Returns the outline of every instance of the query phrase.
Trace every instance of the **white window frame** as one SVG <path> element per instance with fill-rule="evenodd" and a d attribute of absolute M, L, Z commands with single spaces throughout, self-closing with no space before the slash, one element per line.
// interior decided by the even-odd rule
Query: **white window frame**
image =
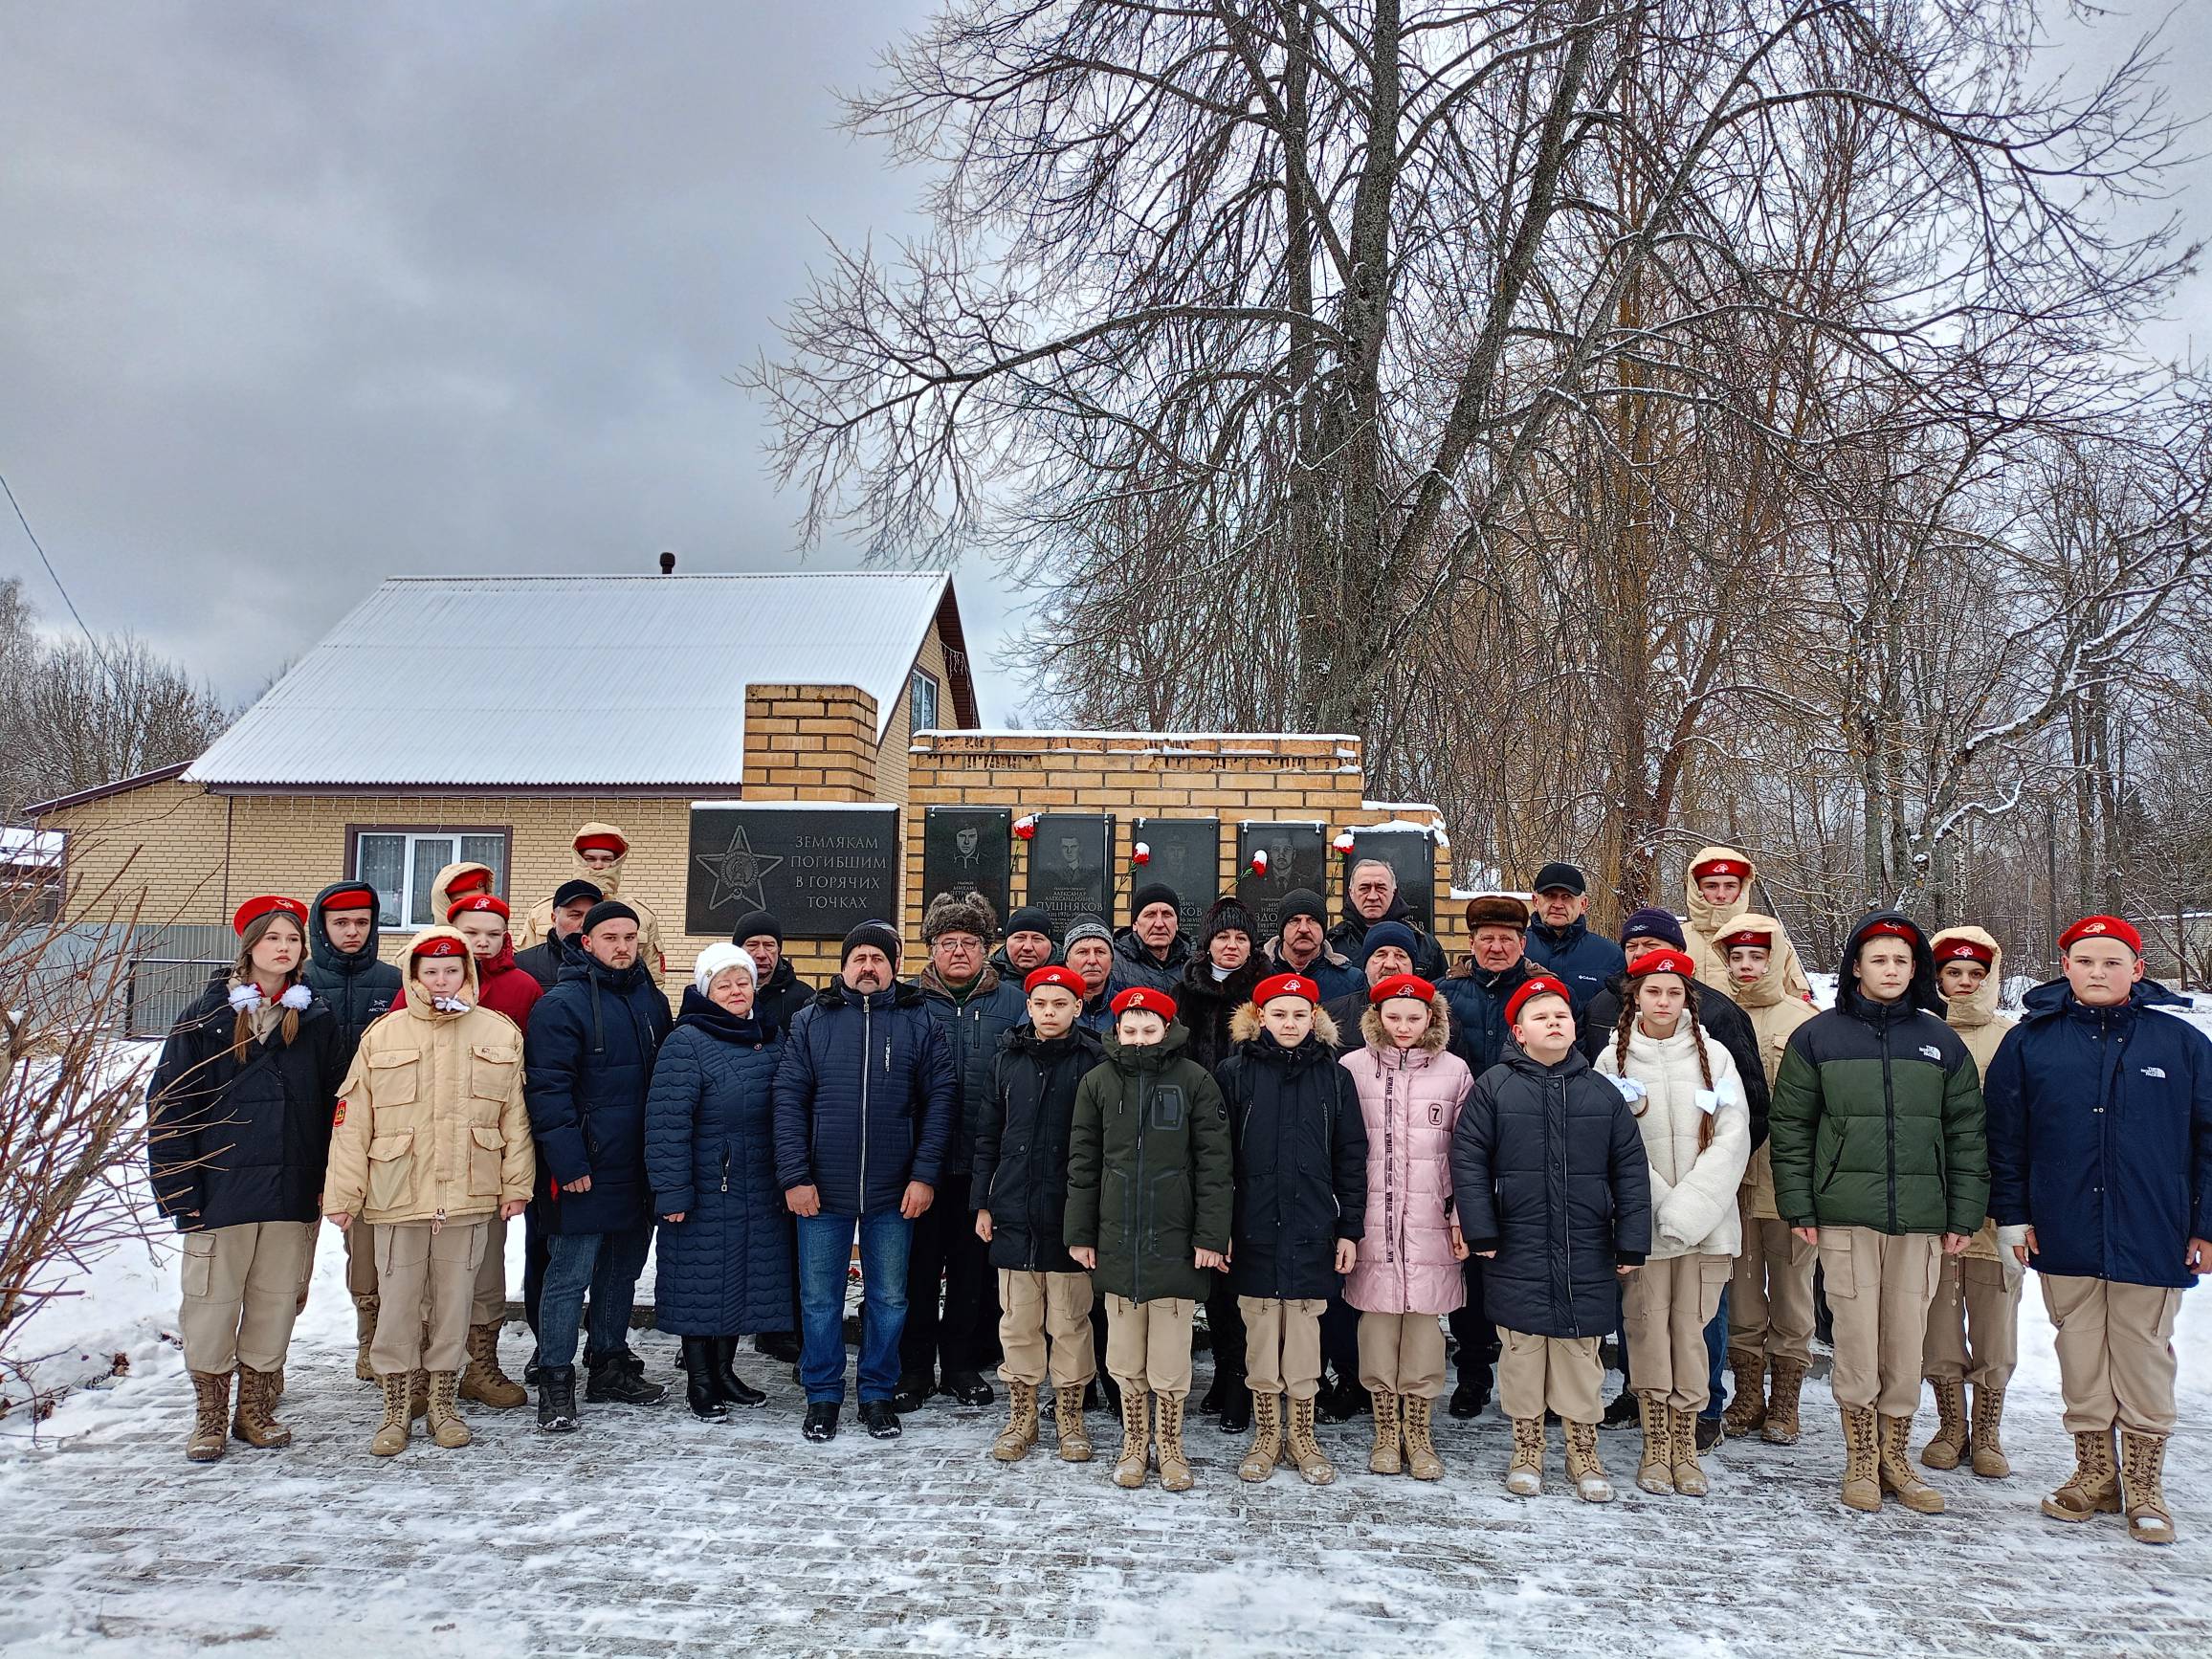
<path fill-rule="evenodd" d="M 910 713 L 910 732 L 938 729 L 942 711 L 942 689 L 938 677 L 927 670 L 918 666 L 911 672 L 909 692 Z M 921 698 L 926 689 L 929 705 L 929 719 L 921 719 Z"/>
<path fill-rule="evenodd" d="M 366 824 L 348 827 L 348 879 L 375 882 L 363 871 L 365 845 L 370 838 L 396 839 L 401 843 L 398 920 L 384 920 L 383 889 L 379 887 L 379 927 L 386 932 L 411 933 L 435 923 L 436 918 L 420 921 L 412 919 L 418 896 L 427 906 L 429 892 L 416 893 L 417 846 L 426 841 L 447 842 L 451 853 L 431 866 L 431 873 L 464 856 L 461 851 L 464 842 L 497 840 L 499 856 L 477 860 L 495 866 L 495 890 L 504 895 L 511 867 L 512 829 L 500 826 L 437 827 Z"/>

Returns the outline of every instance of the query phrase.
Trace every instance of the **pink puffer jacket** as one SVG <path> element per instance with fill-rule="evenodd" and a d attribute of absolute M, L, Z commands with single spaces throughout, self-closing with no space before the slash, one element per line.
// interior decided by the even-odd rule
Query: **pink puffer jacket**
<path fill-rule="evenodd" d="M 1431 1024 L 1422 1042 L 1409 1051 L 1392 1048 L 1372 1006 L 1361 1017 L 1365 1046 L 1341 1058 L 1357 1085 L 1368 1139 L 1366 1224 L 1356 1267 L 1345 1282 L 1345 1299 L 1353 1306 L 1366 1312 L 1446 1314 L 1462 1306 L 1466 1296 L 1461 1266 L 1452 1256 L 1449 1151 L 1457 1118 L 1474 1079 L 1464 1061 L 1447 1051 L 1450 1022 L 1441 996 L 1434 1003 Z"/>

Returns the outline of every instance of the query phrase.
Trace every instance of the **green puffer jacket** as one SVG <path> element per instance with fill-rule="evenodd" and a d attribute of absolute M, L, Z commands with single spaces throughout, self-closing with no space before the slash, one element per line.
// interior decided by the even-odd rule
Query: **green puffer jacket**
<path fill-rule="evenodd" d="M 1790 1226 L 1864 1227 L 1885 1233 L 1975 1233 L 1982 1225 L 1988 1195 L 1987 1139 L 1979 1072 L 1969 1051 L 1939 1012 L 1932 954 L 1923 935 L 1913 926 L 1914 980 L 1896 1004 L 1877 1004 L 1861 995 L 1851 970 L 1860 945 L 1876 922 L 1911 923 L 1894 912 L 1878 912 L 1862 920 L 1846 947 L 1837 1006 L 1799 1027 L 1789 1039 L 1772 1092 L 1770 1142 L 1777 1209 Z"/>
<path fill-rule="evenodd" d="M 1106 1062 L 1093 1068 L 1078 1084 L 1071 1128 L 1064 1236 L 1069 1249 L 1096 1249 L 1095 1287 L 1139 1302 L 1163 1298 L 1204 1299 L 1222 1282 L 1219 1273 L 1194 1266 L 1195 1250 L 1227 1250 L 1231 1237 L 1233 1172 L 1228 1124 L 1220 1091 L 1212 1076 L 1182 1053 L 1189 1032 L 1176 1022 L 1159 1046 L 1126 1047 L 1111 1032 L 1102 1038 Z"/>

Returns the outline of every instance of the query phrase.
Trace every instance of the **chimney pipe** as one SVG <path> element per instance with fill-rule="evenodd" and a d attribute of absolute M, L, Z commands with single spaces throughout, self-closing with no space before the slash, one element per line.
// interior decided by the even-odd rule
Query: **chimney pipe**
<path fill-rule="evenodd" d="M 659 556 L 659 564 L 660 572 L 664 575 L 674 574 L 676 562 L 676 555 L 672 551 L 662 551 Z"/>

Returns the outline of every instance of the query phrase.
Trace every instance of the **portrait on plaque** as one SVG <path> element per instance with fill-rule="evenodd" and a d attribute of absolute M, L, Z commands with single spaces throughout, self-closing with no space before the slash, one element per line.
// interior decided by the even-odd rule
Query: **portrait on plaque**
<path fill-rule="evenodd" d="M 1111 815 L 1047 813 L 1036 818 L 1034 836 L 1029 841 L 1028 904 L 1046 910 L 1058 933 L 1078 916 L 1107 916 L 1115 820 Z"/>
<path fill-rule="evenodd" d="M 1317 822 L 1246 822 L 1239 824 L 1237 896 L 1258 921 L 1263 940 L 1277 933 L 1280 898 L 1295 889 L 1309 889 L 1325 898 L 1325 827 Z M 1251 854 L 1263 849 L 1269 854 L 1264 872 L 1253 871 Z"/>
<path fill-rule="evenodd" d="M 1137 887 L 1155 881 L 1164 883 L 1176 893 L 1184 930 L 1195 930 L 1221 890 L 1220 824 L 1217 819 L 1136 818 L 1132 826 L 1132 852 L 1139 843 L 1147 846 L 1150 859 L 1142 866 L 1130 868 L 1120 896 L 1124 902 Z"/>
<path fill-rule="evenodd" d="M 932 807 L 925 809 L 923 831 L 924 904 L 941 893 L 984 895 L 1002 922 L 1009 906 L 1012 814 L 1010 809 Z"/>

